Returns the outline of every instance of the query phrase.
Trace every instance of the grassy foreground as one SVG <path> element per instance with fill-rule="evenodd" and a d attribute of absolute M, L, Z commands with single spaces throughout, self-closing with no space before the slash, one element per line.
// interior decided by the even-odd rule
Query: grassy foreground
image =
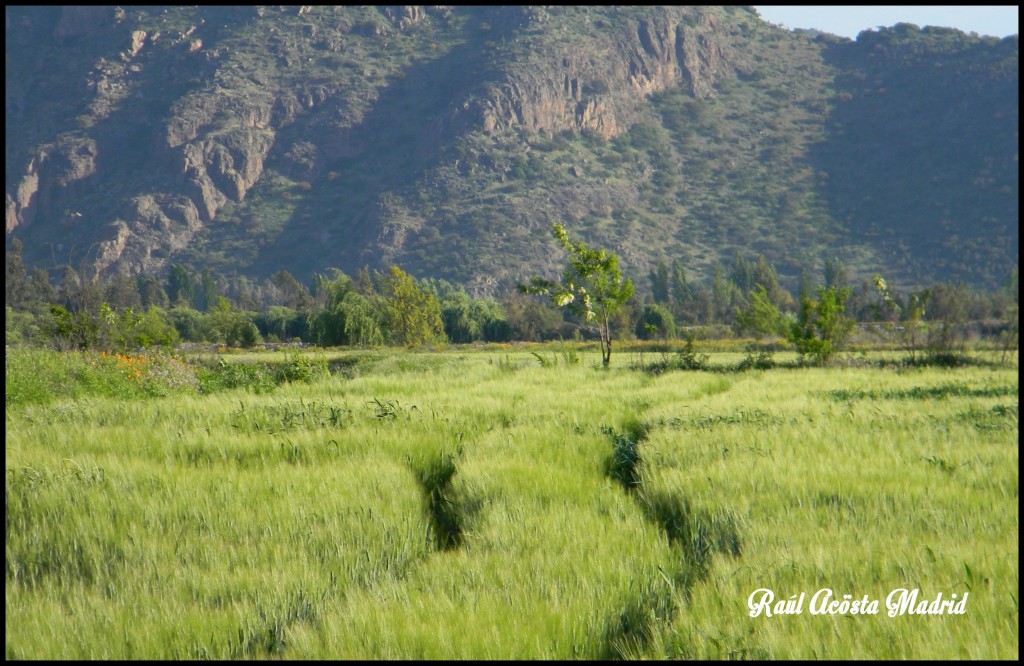
<path fill-rule="evenodd" d="M 7 659 L 217 658 L 789 658 L 859 659 L 1018 658 L 1018 368 L 896 369 L 862 367 L 647 374 L 622 365 L 601 371 L 595 353 L 542 366 L 530 352 L 340 355 L 331 374 L 312 383 L 286 382 L 262 394 L 232 388 L 204 395 L 182 379 L 179 390 L 134 396 L 96 391 L 50 400 L 8 399 L 6 414 L 6 655 Z M 887 616 L 885 597 L 895 588 L 919 589 L 922 600 L 968 595 L 965 614 Z M 822 589 L 880 601 L 878 614 L 814 615 L 810 597 Z M 806 593 L 802 614 L 750 617 L 748 598 L 759 588 L 773 589 L 776 601 Z"/>

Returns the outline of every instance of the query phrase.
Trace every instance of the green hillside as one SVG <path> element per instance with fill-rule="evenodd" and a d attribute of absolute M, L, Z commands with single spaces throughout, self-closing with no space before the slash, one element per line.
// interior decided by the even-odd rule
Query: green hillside
<path fill-rule="evenodd" d="M 165 274 L 171 263 L 261 279 L 285 269 L 304 281 L 332 266 L 349 273 L 396 263 L 418 277 L 443 277 L 480 294 L 497 294 L 526 276 L 558 270 L 546 229 L 557 220 L 582 239 L 618 252 L 625 272 L 639 281 L 661 257 L 681 258 L 691 278 L 708 283 L 716 265 L 763 253 L 791 289 L 804 268 L 818 269 L 825 257 L 840 257 L 857 277 L 881 271 L 905 288 L 941 280 L 993 287 L 1018 263 L 1018 37 L 1000 40 L 902 24 L 851 40 L 775 28 L 744 7 L 314 7 L 6 8 L 6 238 L 22 241 L 26 262 L 52 271 L 67 263 L 81 272 Z"/>

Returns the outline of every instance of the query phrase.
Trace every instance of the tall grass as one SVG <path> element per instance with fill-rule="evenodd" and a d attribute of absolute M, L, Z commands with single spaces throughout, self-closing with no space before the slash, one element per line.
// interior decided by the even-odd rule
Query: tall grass
<path fill-rule="evenodd" d="M 429 354 L 354 354 L 323 361 L 336 372 L 276 384 L 270 393 L 222 386 L 216 393 L 113 394 L 69 388 L 57 398 L 32 398 L 30 379 L 8 361 L 8 381 L 21 397 L 6 405 L 7 658 L 721 658 L 1017 658 L 1018 417 L 1016 368 L 848 368 L 644 373 L 624 367 L 602 370 L 596 354 L 581 354 L 581 362 L 540 365 L 530 351 L 499 350 Z M 751 592 L 767 586 L 780 598 L 828 587 L 841 594 L 882 598 L 895 587 L 919 588 L 924 596 L 970 592 L 966 615 L 896 617 L 800 615 L 750 618 L 746 604 Z"/>

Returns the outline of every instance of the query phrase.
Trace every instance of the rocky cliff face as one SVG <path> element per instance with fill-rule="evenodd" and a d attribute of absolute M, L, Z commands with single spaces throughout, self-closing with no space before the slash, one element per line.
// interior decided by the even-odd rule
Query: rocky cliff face
<path fill-rule="evenodd" d="M 626 21 L 616 28 L 594 28 L 590 34 L 575 34 L 571 40 L 563 39 L 569 28 L 547 15 L 543 8 L 525 8 L 522 20 L 526 26 L 549 26 L 544 33 L 517 38 L 526 41 L 530 52 L 525 61 L 514 63 L 504 80 L 493 86 L 486 98 L 479 102 L 477 112 L 484 130 L 490 131 L 520 126 L 536 132 L 591 131 L 610 139 L 629 127 L 646 97 L 681 84 L 697 100 L 713 95 L 716 80 L 735 74 L 736 67 L 722 34 L 736 27 L 726 25 L 716 14 L 697 7 L 669 7 L 655 16 Z M 605 19 L 597 16 L 587 24 L 605 26 Z"/>
<path fill-rule="evenodd" d="M 15 186 L 6 192 L 5 209 L 6 228 L 8 235 L 19 227 L 30 225 L 38 215 L 48 217 L 60 215 L 54 202 L 74 197 L 76 190 L 82 187 L 81 183 L 97 173 L 98 148 L 96 142 L 88 137 L 66 136 L 59 137 L 56 142 L 38 147 L 15 182 Z"/>

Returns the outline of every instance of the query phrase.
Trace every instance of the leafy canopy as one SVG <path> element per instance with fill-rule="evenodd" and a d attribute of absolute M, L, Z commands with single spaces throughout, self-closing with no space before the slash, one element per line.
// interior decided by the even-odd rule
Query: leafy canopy
<path fill-rule="evenodd" d="M 628 278 L 623 281 L 618 265 L 618 256 L 603 249 L 589 249 L 584 242 L 572 243 L 562 224 L 554 223 L 552 229 L 553 236 L 570 255 L 561 283 L 537 277 L 531 277 L 529 285 L 519 285 L 519 290 L 523 293 L 549 296 L 555 305 L 567 308 L 588 322 L 596 322 L 601 334 L 603 364 L 607 366 L 610 362 L 611 346 L 610 323 L 621 307 L 634 293 L 634 285 Z"/>
<path fill-rule="evenodd" d="M 566 307 L 587 321 L 594 321 L 606 315 L 610 317 L 618 312 L 621 306 L 634 292 L 634 284 L 628 279 L 622 280 L 616 255 L 603 249 L 589 249 L 584 242 L 572 243 L 562 225 L 555 223 L 552 227 L 552 234 L 569 253 L 569 264 L 560 283 L 537 277 L 532 277 L 528 286 L 520 286 L 520 292 L 534 294 L 549 295 L 554 303 L 560 307 Z"/>

